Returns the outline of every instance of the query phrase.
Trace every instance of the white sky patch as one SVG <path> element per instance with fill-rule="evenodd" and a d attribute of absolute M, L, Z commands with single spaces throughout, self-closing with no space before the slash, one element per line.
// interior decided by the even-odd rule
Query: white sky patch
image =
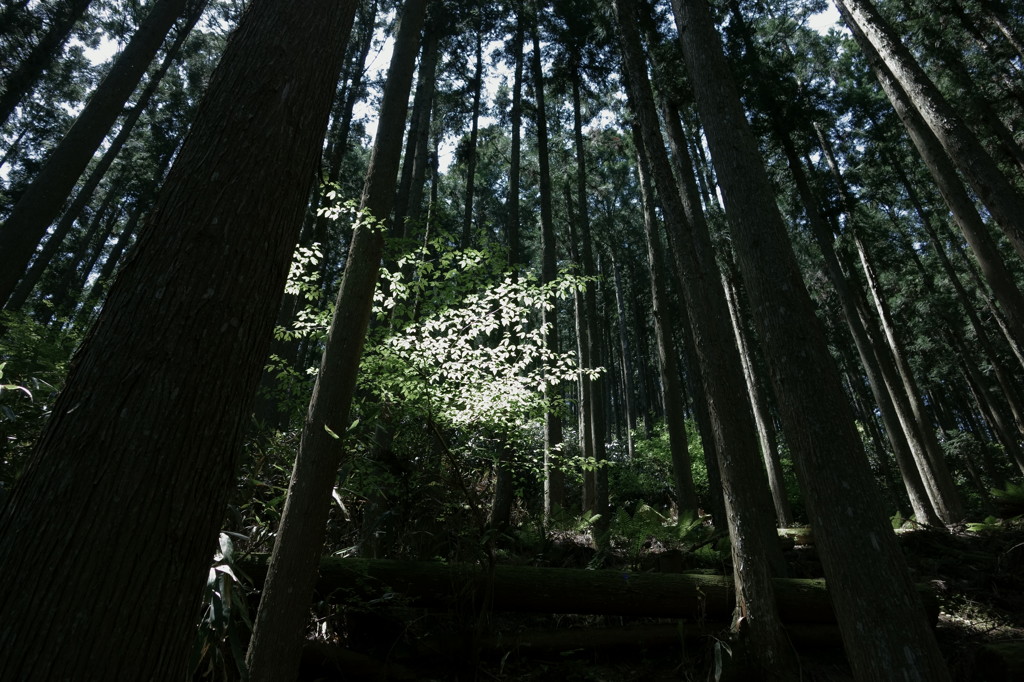
<path fill-rule="evenodd" d="M 818 33 L 825 34 L 838 23 L 840 22 L 839 12 L 834 5 L 830 4 L 827 10 L 821 13 L 812 16 L 808 18 L 808 25 Z"/>

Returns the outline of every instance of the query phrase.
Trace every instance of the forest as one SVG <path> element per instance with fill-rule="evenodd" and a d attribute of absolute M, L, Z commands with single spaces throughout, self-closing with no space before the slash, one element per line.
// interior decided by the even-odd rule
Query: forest
<path fill-rule="evenodd" d="M 1024 675 L 1024 1 L 1012 0 L 2 0 L 0 33 L 0 682 L 129 680 L 282 682 L 294 680 L 825 681 L 1014 681 Z"/>

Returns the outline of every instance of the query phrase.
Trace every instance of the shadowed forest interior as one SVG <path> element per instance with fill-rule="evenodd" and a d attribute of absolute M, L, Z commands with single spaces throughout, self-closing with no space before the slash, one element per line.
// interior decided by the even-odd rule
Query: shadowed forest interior
<path fill-rule="evenodd" d="M 1024 4 L 1017 0 L 465 0 L 5 0 L 0 15 L 0 467 L 0 682 L 67 680 L 279 681 L 302 680 L 974 680 L 1024 680 Z"/>

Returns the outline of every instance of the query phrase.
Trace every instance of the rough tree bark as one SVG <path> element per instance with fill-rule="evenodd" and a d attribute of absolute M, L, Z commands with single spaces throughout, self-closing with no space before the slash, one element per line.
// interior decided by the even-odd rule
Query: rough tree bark
<path fill-rule="evenodd" d="M 212 79 L 193 126 L 129 260 L 113 286 L 101 316 L 76 355 L 52 417 L 0 518 L 0 575 L 18 590 L 0 590 L 0 650 L 4 651 L 3 682 L 68 679 L 184 680 L 200 599 L 234 475 L 242 438 L 316 165 L 355 1 L 306 0 L 300 13 L 292 0 L 255 0 L 243 16 Z"/>

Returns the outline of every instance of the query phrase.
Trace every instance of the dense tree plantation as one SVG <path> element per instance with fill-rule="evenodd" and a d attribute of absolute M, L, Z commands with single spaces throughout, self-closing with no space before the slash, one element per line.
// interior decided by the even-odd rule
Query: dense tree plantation
<path fill-rule="evenodd" d="M 1024 679 L 1024 3 L 1013 0 L 611 0 L 299 0 L 5 0 L 0 11 L 0 654 L 0 681 L 55 680 L 992 680 Z"/>

